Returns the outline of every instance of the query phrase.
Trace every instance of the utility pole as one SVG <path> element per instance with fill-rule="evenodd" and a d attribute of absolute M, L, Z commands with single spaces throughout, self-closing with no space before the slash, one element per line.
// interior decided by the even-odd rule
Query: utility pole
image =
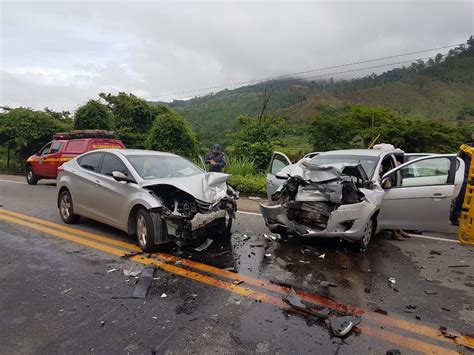
<path fill-rule="evenodd" d="M 372 118 L 371 122 L 372 130 L 371 128 L 372 134 L 372 141 L 374 141 L 375 131 L 374 118 L 374 114 L 372 114 Z"/>
<path fill-rule="evenodd" d="M 259 126 L 261 123 L 261 121 L 265 112 L 270 98 L 273 93 L 273 89 L 272 87 L 270 91 L 267 95 L 267 91 L 265 88 L 264 94 L 264 98 L 263 102 L 262 109 L 258 117 Z"/>

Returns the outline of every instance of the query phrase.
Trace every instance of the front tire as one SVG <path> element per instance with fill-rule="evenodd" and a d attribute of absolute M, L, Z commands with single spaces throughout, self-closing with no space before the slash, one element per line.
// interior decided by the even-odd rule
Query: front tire
<path fill-rule="evenodd" d="M 374 217 L 370 218 L 366 225 L 364 229 L 363 237 L 358 241 L 356 242 L 356 246 L 359 250 L 361 252 L 365 252 L 367 249 L 371 239 L 374 234 L 375 230 L 375 222 Z"/>
<path fill-rule="evenodd" d="M 33 171 L 33 170 L 30 164 L 26 168 L 26 179 L 28 184 L 31 185 L 36 185 L 39 179 Z"/>
<path fill-rule="evenodd" d="M 68 190 L 64 190 L 60 193 L 59 200 L 59 209 L 61 218 L 65 224 L 73 224 L 78 222 L 80 218 L 80 216 L 76 214 L 74 214 L 73 203 L 72 198 Z"/>
<path fill-rule="evenodd" d="M 157 250 L 158 247 L 155 243 L 155 234 L 154 230 L 153 221 L 149 213 L 146 209 L 142 208 L 137 211 L 136 217 L 136 231 L 137 241 L 140 248 L 145 252 L 151 252 Z"/>

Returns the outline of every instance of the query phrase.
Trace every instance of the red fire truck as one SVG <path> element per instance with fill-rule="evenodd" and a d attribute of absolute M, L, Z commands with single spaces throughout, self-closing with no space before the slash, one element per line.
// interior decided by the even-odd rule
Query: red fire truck
<path fill-rule="evenodd" d="M 57 177 L 58 171 L 58 167 L 64 163 L 85 152 L 96 149 L 122 149 L 126 147 L 120 140 L 114 139 L 114 131 L 96 130 L 75 130 L 75 131 L 56 133 L 53 137 L 52 141 L 48 143 L 35 154 L 31 156 L 27 159 L 25 169 L 27 183 L 34 186 L 41 178 L 53 179 Z"/>

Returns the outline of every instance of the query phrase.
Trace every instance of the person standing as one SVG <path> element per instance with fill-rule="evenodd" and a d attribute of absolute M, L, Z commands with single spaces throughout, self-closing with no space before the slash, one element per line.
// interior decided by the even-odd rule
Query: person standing
<path fill-rule="evenodd" d="M 224 168 L 226 164 L 225 157 L 224 153 L 222 152 L 219 144 L 214 144 L 205 161 L 206 164 L 209 164 L 209 171 L 212 172 L 221 172 L 223 168 Z"/>

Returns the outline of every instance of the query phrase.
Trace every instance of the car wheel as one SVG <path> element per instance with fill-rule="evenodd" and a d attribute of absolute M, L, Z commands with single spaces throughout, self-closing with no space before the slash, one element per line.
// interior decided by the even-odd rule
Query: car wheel
<path fill-rule="evenodd" d="M 155 239 L 153 224 L 153 222 L 149 212 L 146 209 L 142 208 L 136 213 L 136 231 L 137 241 L 140 248 L 145 252 L 149 252 L 154 251 L 158 248 L 154 241 Z"/>
<path fill-rule="evenodd" d="M 369 244 L 372 237 L 374 233 L 374 226 L 375 228 L 374 218 L 370 218 L 366 225 L 364 229 L 363 237 L 356 244 L 359 250 L 359 251 L 364 252 L 367 250 Z"/>
<path fill-rule="evenodd" d="M 26 169 L 26 179 L 28 184 L 31 185 L 36 185 L 39 179 L 33 171 L 32 167 L 31 166 L 27 166 Z"/>
<path fill-rule="evenodd" d="M 73 203 L 72 198 L 68 190 L 63 190 L 60 195 L 59 200 L 59 207 L 61 219 L 62 219 L 64 223 L 69 224 L 73 224 L 77 222 L 80 218 L 80 216 L 76 214 L 74 214 Z"/>

